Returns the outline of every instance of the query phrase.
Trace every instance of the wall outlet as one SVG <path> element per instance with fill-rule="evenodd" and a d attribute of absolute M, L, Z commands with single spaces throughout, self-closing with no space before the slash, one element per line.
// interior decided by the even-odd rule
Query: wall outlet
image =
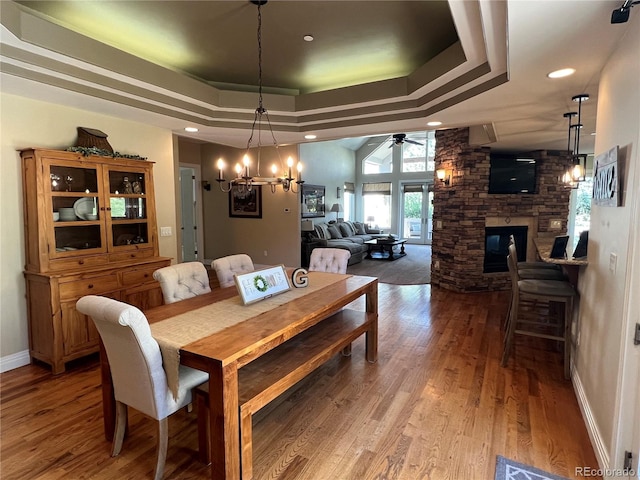
<path fill-rule="evenodd" d="M 267 249 L 266 251 L 265 249 L 263 253 L 266 258 L 268 255 Z"/>
<path fill-rule="evenodd" d="M 437 220 L 436 223 L 436 229 L 442 229 L 442 222 L 441 220 Z"/>
<path fill-rule="evenodd" d="M 549 229 L 552 230 L 560 230 L 562 226 L 562 221 L 557 219 L 552 219 L 551 221 L 550 219 Z"/>
<path fill-rule="evenodd" d="M 172 234 L 172 228 L 170 227 L 160 227 L 160 236 L 163 237 L 171 236 Z"/>
<path fill-rule="evenodd" d="M 610 253 L 609 264 L 609 270 L 613 273 L 615 274 L 617 266 L 617 254 L 613 253 Z"/>
<path fill-rule="evenodd" d="M 436 260 L 434 263 L 434 268 L 437 270 L 441 269 L 440 268 L 440 264 L 439 260 Z"/>

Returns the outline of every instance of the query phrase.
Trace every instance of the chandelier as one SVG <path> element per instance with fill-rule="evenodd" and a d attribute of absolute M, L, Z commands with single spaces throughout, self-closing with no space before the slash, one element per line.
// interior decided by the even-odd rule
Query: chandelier
<path fill-rule="evenodd" d="M 237 187 L 240 191 L 251 191 L 254 185 L 269 185 L 272 193 L 277 192 L 277 187 L 281 186 L 283 191 L 297 193 L 296 187 L 304 183 L 302 179 L 302 165 L 299 161 L 296 166 L 295 178 L 293 174 L 294 161 L 292 157 L 287 158 L 286 170 L 280 154 L 279 147 L 272 128 L 268 112 L 263 104 L 262 87 L 262 23 L 261 8 L 268 0 L 249 0 L 252 4 L 257 5 L 258 28 L 257 32 L 258 54 L 258 105 L 254 113 L 254 118 L 242 163 L 236 164 L 235 169 L 236 177 L 229 181 L 225 179 L 224 171 L 226 167 L 224 160 L 220 158 L 217 163 L 218 173 L 217 181 L 221 190 L 228 193 L 233 187 Z M 271 166 L 271 177 L 263 177 L 260 173 L 260 166 L 262 149 L 267 146 L 274 148 L 277 155 L 278 163 Z M 263 145 L 261 136 L 262 132 L 262 125 L 265 120 L 271 137 L 272 145 Z M 252 147 L 256 153 L 256 175 L 251 175 L 251 161 L 250 151 Z"/>
<path fill-rule="evenodd" d="M 568 132 L 567 149 L 571 154 L 571 161 L 566 172 L 562 176 L 562 182 L 565 186 L 576 189 L 581 181 L 585 181 L 586 169 L 586 162 L 587 154 L 579 154 L 580 144 L 580 130 L 583 126 L 581 122 L 581 108 L 582 102 L 589 99 L 589 94 L 580 94 L 572 97 L 573 101 L 578 102 L 578 112 L 568 112 L 562 115 L 568 119 Z M 572 118 L 577 117 L 577 123 L 572 123 Z M 572 140 L 572 130 L 573 132 L 573 143 Z"/>

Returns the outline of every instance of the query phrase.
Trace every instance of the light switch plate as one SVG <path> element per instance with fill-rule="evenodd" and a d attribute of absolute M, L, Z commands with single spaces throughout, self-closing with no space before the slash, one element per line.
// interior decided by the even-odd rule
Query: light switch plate
<path fill-rule="evenodd" d="M 172 235 L 172 231 L 171 227 L 160 227 L 160 236 L 167 237 L 165 236 L 170 236 Z"/>
<path fill-rule="evenodd" d="M 617 263 L 617 254 L 613 253 L 610 253 L 609 266 L 609 270 L 613 273 L 617 272 L 616 271 Z"/>
<path fill-rule="evenodd" d="M 562 226 L 562 221 L 557 219 L 551 219 L 550 222 L 549 228 L 552 230 L 560 230 Z"/>

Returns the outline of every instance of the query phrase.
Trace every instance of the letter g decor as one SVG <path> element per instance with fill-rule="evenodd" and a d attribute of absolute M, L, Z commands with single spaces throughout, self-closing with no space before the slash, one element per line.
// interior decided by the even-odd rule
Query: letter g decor
<path fill-rule="evenodd" d="M 303 268 L 298 268 L 293 271 L 291 278 L 293 286 L 297 288 L 302 288 L 308 286 L 308 271 Z"/>

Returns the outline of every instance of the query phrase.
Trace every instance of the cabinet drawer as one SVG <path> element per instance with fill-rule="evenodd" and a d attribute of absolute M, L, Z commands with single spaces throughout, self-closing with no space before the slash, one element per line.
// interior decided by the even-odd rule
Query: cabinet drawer
<path fill-rule="evenodd" d="M 106 255 L 98 255 L 94 256 L 90 256 L 78 258 L 70 258 L 51 260 L 49 262 L 49 267 L 52 272 L 64 272 L 78 270 L 79 268 L 83 269 L 89 267 L 94 267 L 108 264 L 107 263 L 108 259 Z"/>
<path fill-rule="evenodd" d="M 125 271 L 122 272 L 122 283 L 123 287 L 136 286 L 143 284 L 155 282 L 153 276 L 153 272 L 161 267 L 161 265 L 155 265 L 151 267 L 141 269 Z"/>
<path fill-rule="evenodd" d="M 133 259 L 140 259 L 149 258 L 154 255 L 153 249 L 143 249 L 139 250 L 110 254 L 109 258 L 110 262 L 121 262 Z"/>
<path fill-rule="evenodd" d="M 59 287 L 61 300 L 67 300 L 81 297 L 87 295 L 98 295 L 114 291 L 119 289 L 119 283 L 116 273 L 110 275 L 106 275 L 74 281 L 66 283 L 60 283 Z"/>

